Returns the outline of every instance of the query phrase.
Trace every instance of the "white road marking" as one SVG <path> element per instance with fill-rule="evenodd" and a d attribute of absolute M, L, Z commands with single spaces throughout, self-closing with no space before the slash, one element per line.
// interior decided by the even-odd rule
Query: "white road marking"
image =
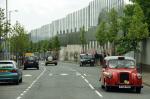
<path fill-rule="evenodd" d="M 90 82 L 86 79 L 84 79 L 86 83 L 90 84 L 88 83 Z"/>
<path fill-rule="evenodd" d="M 50 73 L 49 76 L 52 76 L 54 74 Z"/>
<path fill-rule="evenodd" d="M 25 95 L 23 94 L 23 93 L 19 95 L 21 96 Z"/>
<path fill-rule="evenodd" d="M 88 83 L 90 82 L 84 77 L 85 76 L 87 75 L 85 73 L 84 76 L 82 75 L 79 76 L 89 85 L 89 87 L 93 90 L 94 90 L 95 93 L 101 98 L 103 98 L 102 94 L 95 89 L 92 85 L 93 84 Z"/>
<path fill-rule="evenodd" d="M 81 75 L 82 78 L 85 79 L 85 77 Z"/>
<path fill-rule="evenodd" d="M 22 76 L 26 77 L 31 77 L 33 75 L 27 74 Z"/>
<path fill-rule="evenodd" d="M 28 92 L 26 91 L 22 92 L 24 93 Z"/>
<path fill-rule="evenodd" d="M 84 76 L 87 76 L 85 73 Z"/>
<path fill-rule="evenodd" d="M 65 76 L 69 74 L 62 73 L 64 74 L 60 74 L 61 76 Z"/>
<path fill-rule="evenodd" d="M 94 89 L 94 87 L 90 84 L 88 84 L 93 91 Z"/>
<path fill-rule="evenodd" d="M 96 89 L 95 91 L 100 98 L 104 98 L 103 97 Z"/>
<path fill-rule="evenodd" d="M 76 76 L 80 76 L 82 75 L 78 72 L 76 72 Z"/>
<path fill-rule="evenodd" d="M 17 97 L 17 99 L 21 99 L 23 97 Z"/>
<path fill-rule="evenodd" d="M 23 97 L 20 97 L 25 95 L 25 93 L 26 93 L 31 89 L 34 84 L 38 81 L 41 76 L 45 73 L 46 69 L 47 68 L 43 67 L 44 69 L 36 79 L 31 83 L 29 87 L 24 90 L 16 99 L 21 99 Z"/>

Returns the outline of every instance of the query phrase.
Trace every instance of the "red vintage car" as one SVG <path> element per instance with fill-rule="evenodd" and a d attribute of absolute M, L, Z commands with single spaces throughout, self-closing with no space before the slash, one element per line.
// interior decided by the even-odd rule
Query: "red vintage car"
<path fill-rule="evenodd" d="M 138 72 L 136 65 L 136 61 L 132 58 L 131 57 L 119 56 L 109 56 L 104 59 L 104 62 L 102 70 L 100 79 L 101 83 L 101 87 L 104 88 L 105 88 L 106 91 L 110 91 L 110 89 L 115 87 L 120 88 L 126 88 L 131 89 L 136 91 L 136 93 L 141 93 L 141 88 L 143 88 L 142 83 L 142 75 L 139 73 Z"/>

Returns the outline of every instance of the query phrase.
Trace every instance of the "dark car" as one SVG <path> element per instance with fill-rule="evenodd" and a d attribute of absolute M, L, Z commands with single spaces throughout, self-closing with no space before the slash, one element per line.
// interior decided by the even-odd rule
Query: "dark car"
<path fill-rule="evenodd" d="M 53 56 L 49 56 L 49 58 L 48 56 L 45 63 L 46 67 L 48 64 L 52 64 L 57 65 L 57 58 Z"/>
<path fill-rule="evenodd" d="M 14 61 L 8 60 L 4 61 L 6 60 L 1 60 L 0 63 L 0 82 L 11 82 L 16 84 L 17 85 L 20 83 L 22 83 L 22 73 L 21 69 L 19 69 L 16 62 Z"/>
<path fill-rule="evenodd" d="M 80 54 L 80 66 L 83 66 L 89 64 L 90 66 L 94 66 L 95 64 L 95 60 L 93 55 L 89 54 Z"/>
<path fill-rule="evenodd" d="M 37 68 L 39 71 L 39 63 L 37 57 L 31 56 L 27 57 L 25 57 L 24 66 L 24 70 L 26 70 L 28 68 Z"/>

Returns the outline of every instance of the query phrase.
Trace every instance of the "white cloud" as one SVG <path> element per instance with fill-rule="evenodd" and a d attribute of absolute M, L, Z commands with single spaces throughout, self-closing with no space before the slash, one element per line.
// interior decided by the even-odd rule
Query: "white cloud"
<path fill-rule="evenodd" d="M 51 21 L 53 21 L 57 19 L 61 18 L 65 16 L 71 12 L 75 11 L 88 5 L 90 3 L 88 2 L 93 0 L 9 0 L 8 0 L 9 8 L 9 10 L 12 10 L 17 9 L 18 11 L 18 13 L 12 13 L 12 23 L 15 23 L 16 19 L 17 20 L 23 24 L 24 24 L 27 29 L 30 30 L 41 26 L 45 24 L 51 23 Z M 5 7 L 5 0 L 0 0 L 0 8 L 1 6 Z"/>

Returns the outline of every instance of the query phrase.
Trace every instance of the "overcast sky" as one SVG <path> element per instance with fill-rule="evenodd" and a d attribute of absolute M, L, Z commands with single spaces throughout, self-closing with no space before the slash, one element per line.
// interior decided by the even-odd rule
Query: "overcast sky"
<path fill-rule="evenodd" d="M 8 9 L 11 10 L 18 10 L 17 14 L 16 12 L 14 12 L 11 14 L 11 18 L 13 25 L 17 19 L 21 24 L 23 24 L 28 31 L 31 31 L 29 30 L 34 29 L 42 26 L 43 25 L 50 23 L 55 20 L 61 18 L 65 17 L 68 14 L 75 11 L 88 5 L 91 0 L 8 0 Z M 5 8 L 5 0 L 0 0 L 0 6 L 1 8 Z"/>

